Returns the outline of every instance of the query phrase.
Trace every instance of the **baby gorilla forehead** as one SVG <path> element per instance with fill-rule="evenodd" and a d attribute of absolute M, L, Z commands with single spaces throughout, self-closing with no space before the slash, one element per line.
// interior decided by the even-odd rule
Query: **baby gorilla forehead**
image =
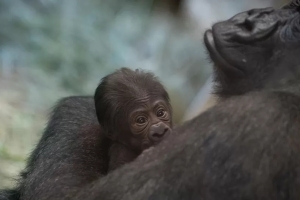
<path fill-rule="evenodd" d="M 167 108 L 169 105 L 169 104 L 168 100 L 163 98 L 164 97 L 154 96 L 145 96 L 147 97 L 137 98 L 131 102 L 130 101 L 131 106 L 130 106 L 132 111 L 135 112 L 153 111 L 153 110 L 158 108 L 159 107 L 163 107 Z"/>
<path fill-rule="evenodd" d="M 132 84 L 128 84 L 124 86 L 122 92 L 123 94 L 121 95 L 125 101 L 133 101 L 136 103 L 142 104 L 149 103 L 153 104 L 155 101 L 160 100 L 165 101 L 169 101 L 169 98 L 167 92 L 159 82 L 156 82 L 156 83 L 152 85 Z"/>

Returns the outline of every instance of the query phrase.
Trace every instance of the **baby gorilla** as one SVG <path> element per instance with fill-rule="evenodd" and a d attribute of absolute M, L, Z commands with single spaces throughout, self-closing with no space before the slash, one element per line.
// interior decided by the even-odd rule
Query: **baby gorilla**
<path fill-rule="evenodd" d="M 123 68 L 103 78 L 96 90 L 94 97 L 97 117 L 100 124 L 103 129 L 105 136 L 110 140 L 109 151 L 109 162 L 108 171 L 114 170 L 120 166 L 133 160 L 144 150 L 159 143 L 163 139 L 171 133 L 172 123 L 172 111 L 168 94 L 162 85 L 153 74 L 139 70 L 134 71 L 127 68 Z"/>

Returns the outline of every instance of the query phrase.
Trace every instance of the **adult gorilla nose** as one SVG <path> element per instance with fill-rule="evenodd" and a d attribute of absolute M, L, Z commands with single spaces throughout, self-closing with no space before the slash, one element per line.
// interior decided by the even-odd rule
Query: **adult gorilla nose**
<path fill-rule="evenodd" d="M 278 24 L 279 21 L 271 17 L 274 10 L 273 8 L 265 8 L 263 9 L 253 9 L 249 11 L 238 14 L 230 19 L 230 20 L 235 26 L 239 28 L 240 29 L 236 31 L 236 34 L 234 34 L 232 39 L 237 41 L 241 43 L 251 43 L 255 41 L 262 40 L 263 40 L 273 34 L 274 31 L 277 30 Z"/>
<path fill-rule="evenodd" d="M 245 21 L 247 19 L 251 21 L 255 20 L 256 19 L 262 18 L 262 16 L 272 14 L 270 13 L 274 12 L 274 8 L 270 7 L 268 8 L 256 9 L 252 9 L 248 11 L 239 13 L 234 16 L 228 20 L 234 22 L 234 24 L 239 25 L 243 24 Z"/>
<path fill-rule="evenodd" d="M 149 139 L 154 142 L 160 141 L 162 139 L 170 132 L 170 128 L 165 124 L 161 122 L 158 123 L 151 126 L 149 135 Z"/>

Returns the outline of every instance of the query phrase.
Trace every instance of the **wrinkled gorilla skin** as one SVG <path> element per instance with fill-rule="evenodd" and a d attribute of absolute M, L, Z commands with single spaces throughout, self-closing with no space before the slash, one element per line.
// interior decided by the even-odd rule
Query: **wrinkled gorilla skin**
<path fill-rule="evenodd" d="M 205 35 L 205 43 L 212 59 L 215 63 L 216 91 L 221 98 L 217 105 L 197 117 L 174 130 L 177 136 L 167 138 L 156 147 L 141 154 L 134 162 L 127 164 L 104 177 L 100 176 L 100 169 L 81 168 L 80 163 L 84 161 L 91 162 L 101 162 L 101 155 L 97 155 L 98 143 L 94 144 L 95 134 L 87 135 L 84 124 L 90 126 L 97 119 L 92 113 L 92 104 L 86 98 L 70 98 L 62 100 L 56 108 L 43 137 L 30 160 L 19 189 L 22 200 L 71 199 L 100 200 L 141 200 L 145 199 L 158 200 L 197 200 L 300 200 L 300 194 L 300 123 L 300 16 L 295 6 L 289 6 L 284 9 L 257 9 L 241 13 L 226 21 L 215 24 Z"/>

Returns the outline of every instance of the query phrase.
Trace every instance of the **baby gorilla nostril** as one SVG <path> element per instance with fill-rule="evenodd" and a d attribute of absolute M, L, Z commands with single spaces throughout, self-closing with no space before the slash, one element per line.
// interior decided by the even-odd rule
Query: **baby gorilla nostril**
<path fill-rule="evenodd" d="M 246 19 L 244 23 L 244 26 L 246 30 L 251 31 L 253 30 L 254 24 L 253 22 L 248 19 Z"/>
<path fill-rule="evenodd" d="M 161 134 L 159 133 L 155 133 L 154 132 L 153 137 L 160 138 L 164 136 L 165 132 Z"/>
<path fill-rule="evenodd" d="M 149 134 L 149 139 L 155 142 L 156 142 L 160 140 L 165 136 L 169 129 L 165 124 L 161 124 L 157 125 L 153 125 L 151 128 L 151 130 Z"/>
<path fill-rule="evenodd" d="M 164 134 L 170 129 L 167 128 L 165 128 L 164 133 Z"/>

